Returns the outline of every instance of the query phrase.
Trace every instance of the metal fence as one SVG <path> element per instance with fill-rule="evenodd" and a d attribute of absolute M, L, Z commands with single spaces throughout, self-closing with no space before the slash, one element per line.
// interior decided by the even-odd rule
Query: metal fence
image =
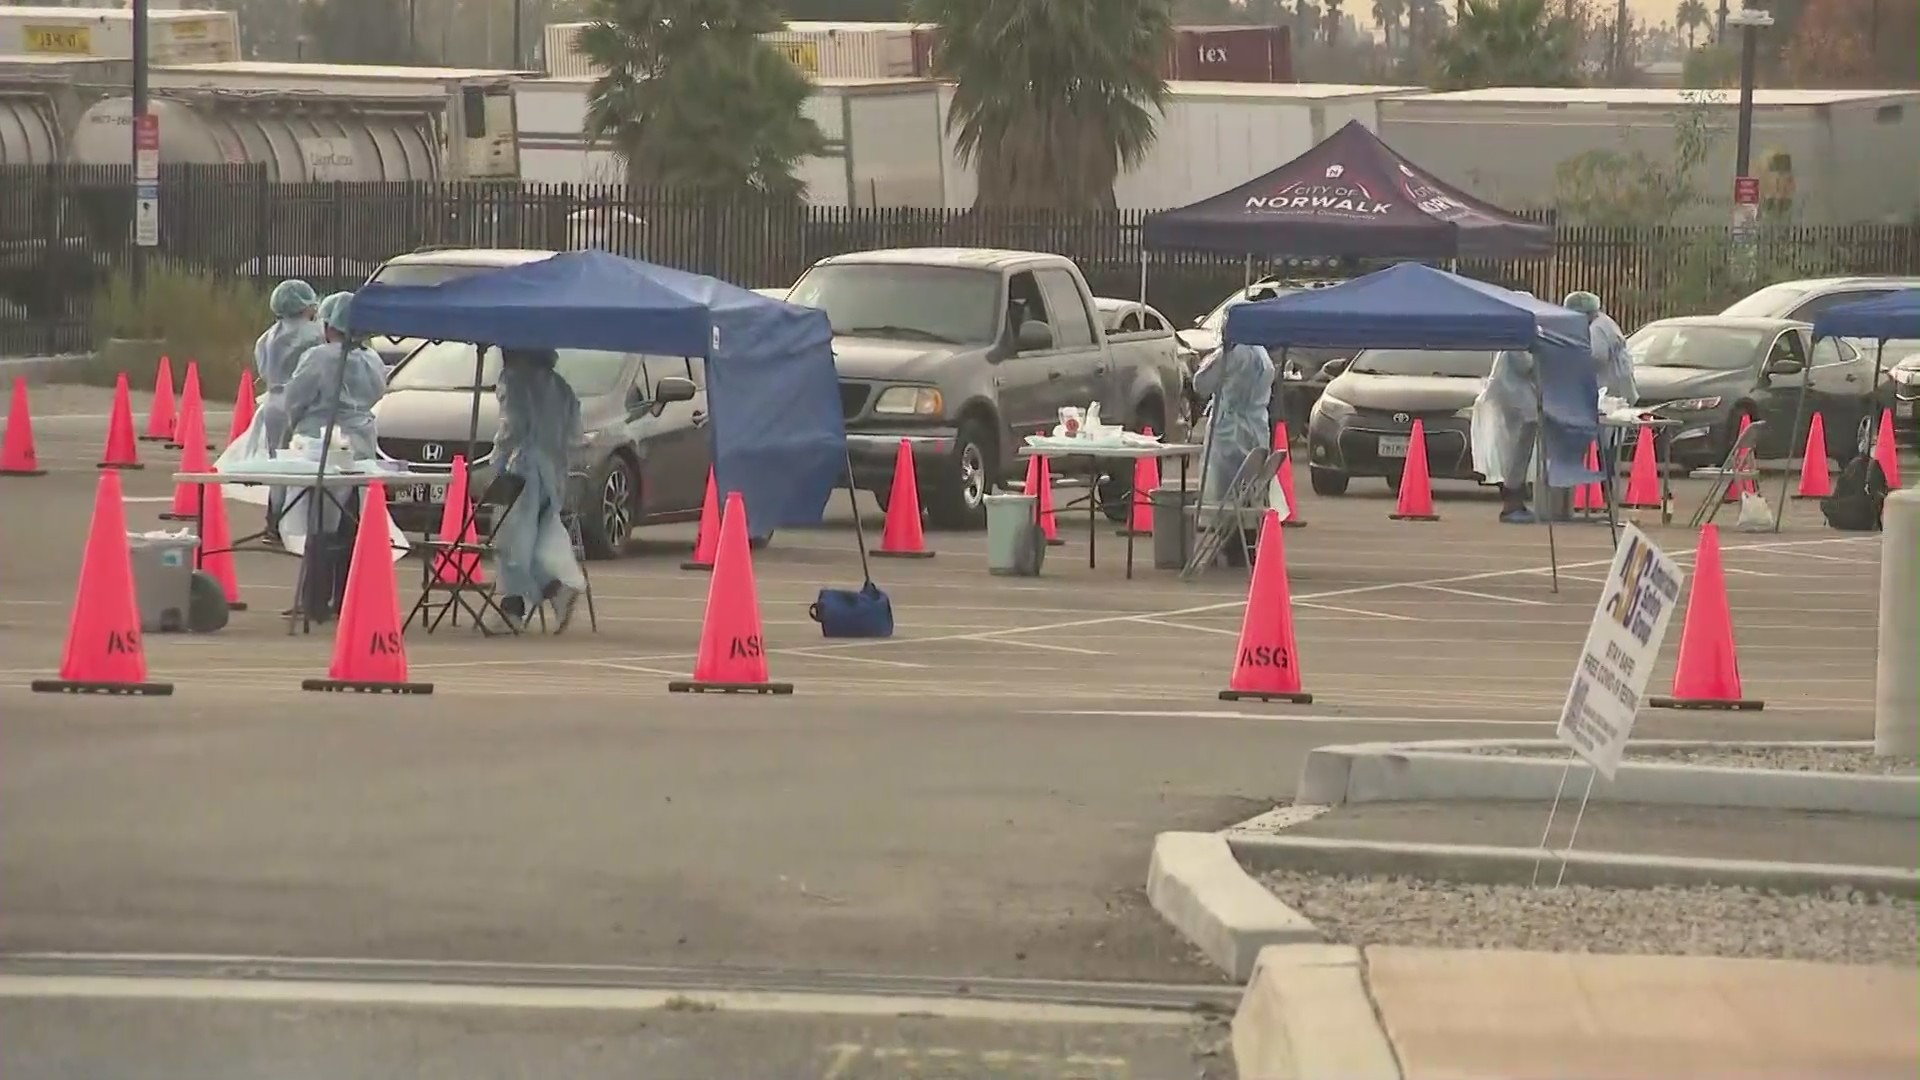
<path fill-rule="evenodd" d="M 1074 213 L 779 205 L 625 187 L 467 183 L 273 183 L 255 166 L 170 166 L 163 169 L 160 259 L 205 272 L 268 279 L 300 275 L 322 288 L 354 288 L 389 255 L 431 245 L 557 250 L 596 247 L 757 287 L 788 285 L 822 256 L 862 249 L 931 245 L 1045 250 L 1073 257 L 1101 295 L 1137 296 L 1140 276 L 1140 212 Z M 1751 253 L 1736 252 L 1725 229 L 1560 227 L 1553 254 L 1525 261 L 1465 263 L 1463 272 L 1552 298 L 1577 288 L 1598 292 L 1627 327 L 1667 315 L 1716 310 L 1757 284 L 1788 277 L 1833 273 L 1920 274 L 1920 225 L 1813 228 L 1776 226 L 1762 229 Z M 126 259 L 132 243 L 131 171 L 125 168 L 0 166 L 0 355 L 83 350 L 91 346 L 91 298 Z M 1373 267 L 1362 261 L 1244 259 L 1199 253 L 1154 253 L 1149 260 L 1148 300 L 1181 323 L 1205 312 L 1254 274 L 1273 271 L 1319 277 L 1347 276 Z"/>

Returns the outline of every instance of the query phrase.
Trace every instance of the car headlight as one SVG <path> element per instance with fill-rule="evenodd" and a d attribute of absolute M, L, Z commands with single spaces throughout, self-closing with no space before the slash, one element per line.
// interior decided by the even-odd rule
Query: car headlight
<path fill-rule="evenodd" d="M 585 432 L 574 441 L 573 446 L 577 449 L 589 448 L 599 444 L 606 432 L 599 430 L 591 430 Z"/>
<path fill-rule="evenodd" d="M 1717 408 L 1722 404 L 1723 399 L 1717 396 L 1670 401 L 1658 407 L 1662 411 L 1686 412 L 1705 411 Z"/>
<path fill-rule="evenodd" d="M 893 387 L 885 390 L 880 394 L 873 407 L 874 413 L 882 415 L 903 416 L 936 417 L 944 415 L 944 402 L 941 394 L 937 389 L 922 387 Z"/>
<path fill-rule="evenodd" d="M 1313 407 L 1314 412 L 1331 417 L 1351 414 L 1354 410 L 1353 405 L 1323 392 Z"/>
<path fill-rule="evenodd" d="M 1469 405 L 1459 409 L 1452 415 L 1458 419 L 1472 419 L 1475 409 L 1474 405 Z"/>

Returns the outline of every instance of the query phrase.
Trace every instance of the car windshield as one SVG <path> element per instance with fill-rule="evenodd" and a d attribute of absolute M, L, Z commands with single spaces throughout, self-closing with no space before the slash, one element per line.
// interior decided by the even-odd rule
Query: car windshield
<path fill-rule="evenodd" d="M 1776 284 L 1756 291 L 1723 310 L 1720 314 L 1727 317 L 1754 318 L 1770 318 L 1781 317 L 1811 291 L 1807 287 L 1794 284 Z"/>
<path fill-rule="evenodd" d="M 1490 375 L 1495 353 L 1482 351 L 1429 350 L 1389 350 L 1365 350 L 1355 358 L 1349 369 L 1357 373 L 1394 376 L 1425 376 L 1480 379 Z"/>
<path fill-rule="evenodd" d="M 450 390 L 471 391 L 474 387 L 475 345 L 447 342 L 424 345 L 390 375 L 388 385 L 390 390 Z M 626 369 L 627 358 L 622 354 L 588 350 L 559 349 L 556 369 L 579 397 L 584 398 L 608 394 L 614 390 Z M 481 389 L 491 391 L 495 387 L 501 367 L 500 350 L 489 347 L 481 377 Z"/>
<path fill-rule="evenodd" d="M 835 335 L 898 339 L 946 344 L 990 344 L 999 338 L 1001 281 L 997 272 L 978 269 L 887 264 L 840 263 L 813 267 L 796 283 L 786 298 L 789 303 L 826 311 Z"/>
<path fill-rule="evenodd" d="M 432 286 L 502 267 L 453 264 L 427 263 L 387 263 L 376 271 L 369 283 L 409 286 Z"/>
<path fill-rule="evenodd" d="M 1628 339 L 1629 354 L 1635 366 L 1683 368 L 1707 370 L 1737 370 L 1757 366 L 1759 348 L 1770 335 L 1766 331 L 1718 326 L 1656 323 L 1643 328 Z"/>

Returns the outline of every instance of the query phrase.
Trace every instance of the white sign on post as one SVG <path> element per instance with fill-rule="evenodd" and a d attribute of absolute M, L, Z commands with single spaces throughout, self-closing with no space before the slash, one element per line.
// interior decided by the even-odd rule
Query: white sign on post
<path fill-rule="evenodd" d="M 1555 735 L 1610 782 L 1614 776 L 1687 575 L 1684 571 L 1650 541 L 1638 528 L 1627 524 L 1616 549 Z"/>
<path fill-rule="evenodd" d="M 134 233 L 135 245 L 142 247 L 155 247 L 159 245 L 160 226 L 158 205 L 159 201 L 159 184 L 155 183 L 141 183 L 136 186 Z"/>

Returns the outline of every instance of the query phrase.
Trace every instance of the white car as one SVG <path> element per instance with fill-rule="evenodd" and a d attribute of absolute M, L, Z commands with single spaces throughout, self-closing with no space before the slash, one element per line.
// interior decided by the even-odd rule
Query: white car
<path fill-rule="evenodd" d="M 1786 281 L 1767 286 L 1735 302 L 1720 314 L 1729 316 L 1783 318 L 1812 323 L 1818 314 L 1840 304 L 1869 300 L 1907 289 L 1920 288 L 1920 277 L 1858 276 Z M 1848 342 L 1871 359 L 1876 359 L 1895 388 L 1896 432 L 1900 442 L 1920 442 L 1920 364 L 1920 340 L 1887 340 L 1883 353 L 1879 341 L 1855 338 Z"/>

